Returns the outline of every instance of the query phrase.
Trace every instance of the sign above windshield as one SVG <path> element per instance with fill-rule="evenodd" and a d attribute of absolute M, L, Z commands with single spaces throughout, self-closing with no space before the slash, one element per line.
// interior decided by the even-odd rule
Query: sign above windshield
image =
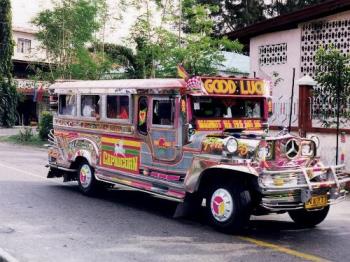
<path fill-rule="evenodd" d="M 240 79 L 218 78 L 220 79 L 212 78 L 201 78 L 203 83 L 202 89 L 206 94 L 219 95 L 245 95 L 249 96 L 251 95 L 260 96 L 264 96 L 269 94 L 269 87 L 268 82 L 260 79 Z"/>

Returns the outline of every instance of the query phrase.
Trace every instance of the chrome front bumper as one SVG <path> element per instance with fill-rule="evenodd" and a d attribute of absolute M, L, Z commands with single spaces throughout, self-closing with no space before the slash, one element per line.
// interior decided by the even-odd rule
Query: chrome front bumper
<path fill-rule="evenodd" d="M 347 192 L 350 188 L 350 174 L 345 171 L 345 165 L 337 165 L 339 166 L 319 167 L 307 168 L 287 169 L 272 171 L 264 170 L 259 177 L 259 185 L 261 190 L 262 196 L 261 206 L 272 211 L 285 211 L 305 208 L 305 203 L 306 203 L 314 196 L 327 194 L 329 205 L 337 203 L 345 199 Z M 274 185 L 268 185 L 264 184 L 264 179 L 267 175 L 273 181 L 279 181 Z M 294 184 L 282 183 L 283 179 L 288 176 L 294 178 Z"/>

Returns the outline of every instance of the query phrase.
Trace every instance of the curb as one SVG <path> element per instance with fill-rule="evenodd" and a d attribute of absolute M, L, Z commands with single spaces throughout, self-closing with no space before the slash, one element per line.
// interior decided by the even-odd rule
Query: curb
<path fill-rule="evenodd" d="M 18 262 L 18 260 L 16 259 L 4 250 L 1 247 L 0 250 L 0 262 Z"/>

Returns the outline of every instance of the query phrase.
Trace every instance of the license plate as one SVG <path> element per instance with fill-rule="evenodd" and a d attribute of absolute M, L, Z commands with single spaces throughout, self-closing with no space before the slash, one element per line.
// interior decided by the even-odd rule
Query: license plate
<path fill-rule="evenodd" d="M 328 205 L 328 199 L 327 195 L 320 195 L 322 196 L 317 196 L 311 197 L 311 199 L 306 203 L 305 204 L 305 208 L 308 209 L 320 208 Z"/>

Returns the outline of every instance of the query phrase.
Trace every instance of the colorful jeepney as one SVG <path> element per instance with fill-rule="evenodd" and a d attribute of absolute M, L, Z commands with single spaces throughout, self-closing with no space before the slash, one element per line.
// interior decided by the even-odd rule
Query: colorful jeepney
<path fill-rule="evenodd" d="M 308 226 L 316 225 L 326 217 L 330 204 L 344 200 L 350 176 L 344 170 L 344 166 L 324 166 L 317 155 L 317 143 L 313 140 L 294 136 L 283 131 L 276 135 L 269 135 L 267 122 L 271 107 L 271 102 L 269 82 L 259 79 L 211 77 L 194 77 L 187 81 L 179 79 L 161 79 L 82 81 L 56 83 L 49 88 L 58 96 L 58 111 L 54 118 L 54 129 L 50 136 L 51 146 L 49 150 L 49 177 L 63 177 L 65 182 L 77 180 L 82 193 L 91 195 L 106 187 L 123 186 L 142 191 L 180 203 L 189 210 L 194 211 L 201 206 L 205 206 L 211 223 L 221 231 L 234 232 L 243 228 L 249 220 L 250 215 L 288 212 L 295 222 Z"/>

